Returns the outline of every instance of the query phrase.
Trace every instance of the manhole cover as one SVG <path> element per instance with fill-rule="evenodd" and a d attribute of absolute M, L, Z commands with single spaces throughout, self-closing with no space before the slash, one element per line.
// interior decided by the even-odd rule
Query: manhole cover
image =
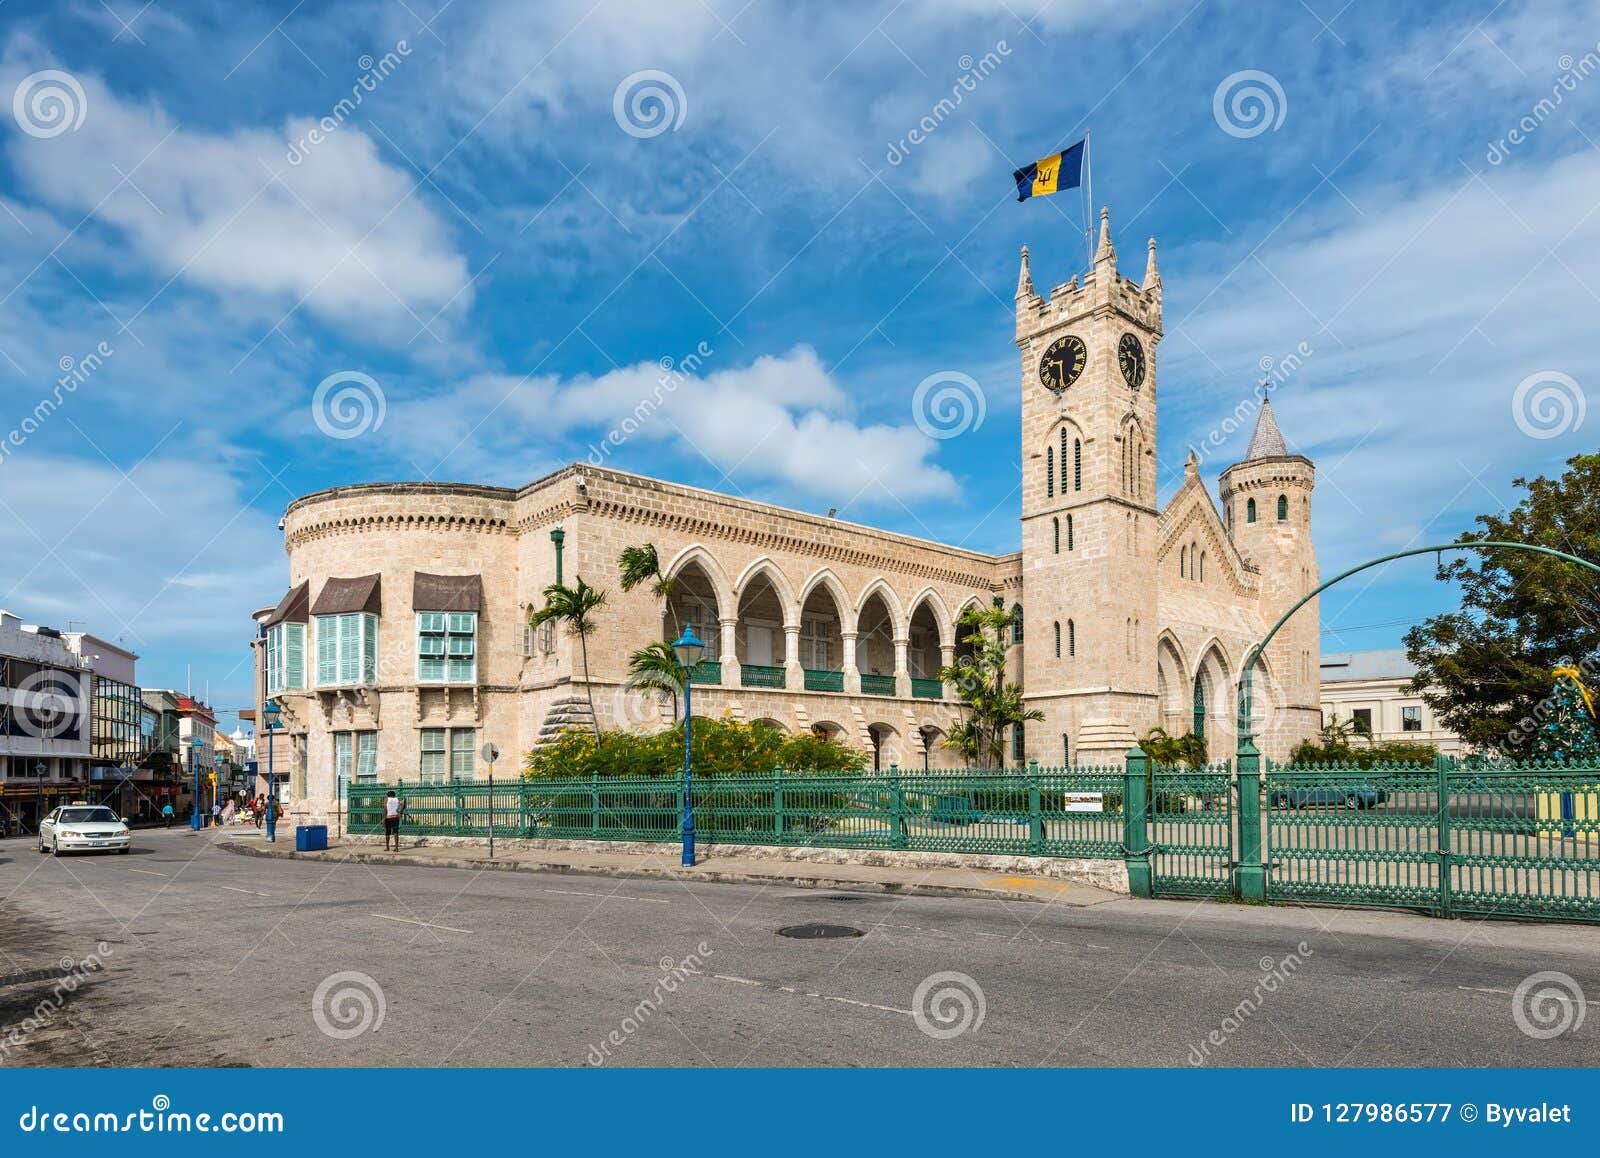
<path fill-rule="evenodd" d="M 778 935 L 798 939 L 831 939 L 859 937 L 864 935 L 864 931 L 850 926 L 820 923 L 809 923 L 785 927 L 778 930 Z"/>

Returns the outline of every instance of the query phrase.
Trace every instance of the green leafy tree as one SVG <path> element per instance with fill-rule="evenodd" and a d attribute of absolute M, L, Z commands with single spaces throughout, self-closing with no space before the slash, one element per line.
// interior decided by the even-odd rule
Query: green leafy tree
<path fill-rule="evenodd" d="M 961 656 L 940 670 L 939 679 L 954 686 L 967 714 L 962 721 L 952 727 L 941 745 L 958 750 L 968 761 L 999 767 L 1004 764 L 1004 747 L 1008 729 L 1023 722 L 1044 719 L 1042 711 L 1025 708 L 1020 684 L 1006 680 L 1007 643 L 1016 615 L 1002 607 L 967 608 L 956 619 L 959 641 L 971 647 L 971 654 Z"/>
<path fill-rule="evenodd" d="M 548 622 L 560 622 L 580 641 L 585 688 L 589 703 L 596 739 L 600 736 L 598 717 L 595 711 L 592 685 L 589 678 L 589 662 L 586 642 L 596 628 L 595 613 L 606 603 L 606 594 L 603 590 L 591 587 L 578 575 L 574 585 L 552 584 L 544 589 L 545 606 L 529 613 L 529 625 L 536 628 Z"/>
<path fill-rule="evenodd" d="M 657 548 L 651 543 L 624 547 L 618 558 L 621 588 L 623 592 L 630 592 L 642 584 L 649 583 L 653 593 L 668 602 L 668 609 L 673 618 L 675 629 L 681 630 L 675 611 L 671 606 L 670 598 L 678 582 L 663 573 Z"/>
<path fill-rule="evenodd" d="M 1437 576 L 1462 585 L 1461 609 L 1428 619 L 1404 637 L 1409 657 L 1418 669 L 1410 689 L 1421 694 L 1443 724 L 1474 746 L 1514 754 L 1535 734 L 1539 713 L 1547 713 L 1552 669 L 1566 662 L 1582 663 L 1600 652 L 1600 584 L 1593 573 L 1564 560 L 1535 553 L 1491 548 L 1440 564 Z M 1457 541 L 1496 540 L 1547 546 L 1590 560 L 1600 560 L 1600 453 L 1574 456 L 1559 479 L 1514 480 L 1525 496 L 1512 511 L 1477 517 L 1478 528 Z"/>
<path fill-rule="evenodd" d="M 1174 738 L 1162 728 L 1156 727 L 1149 730 L 1140 742 L 1140 746 L 1149 758 L 1152 765 L 1172 767 L 1181 765 L 1194 769 L 1203 768 L 1209 761 L 1206 738 L 1190 733 Z"/>
<path fill-rule="evenodd" d="M 672 647 L 665 642 L 658 641 L 635 651 L 630 655 L 628 665 L 629 681 L 634 687 L 657 692 L 670 698 L 673 710 L 673 717 L 677 719 L 679 694 L 688 678 L 688 673 L 678 661 Z"/>

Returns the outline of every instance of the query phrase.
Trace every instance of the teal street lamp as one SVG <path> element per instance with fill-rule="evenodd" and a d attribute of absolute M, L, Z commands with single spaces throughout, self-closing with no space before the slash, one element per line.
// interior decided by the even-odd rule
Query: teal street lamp
<path fill-rule="evenodd" d="M 691 742 L 692 719 L 691 702 L 692 679 L 689 674 L 698 663 L 704 651 L 704 644 L 694 633 L 693 623 L 685 624 L 682 636 L 672 644 L 673 653 L 684 672 L 684 767 L 682 833 L 682 866 L 693 867 L 695 863 L 695 841 L 693 815 Z"/>
<path fill-rule="evenodd" d="M 273 759 L 273 734 L 281 725 L 281 711 L 273 700 L 267 700 L 261 711 L 262 726 L 267 734 L 268 749 L 267 790 L 265 829 L 265 841 L 275 843 L 276 835 L 277 803 Z"/>

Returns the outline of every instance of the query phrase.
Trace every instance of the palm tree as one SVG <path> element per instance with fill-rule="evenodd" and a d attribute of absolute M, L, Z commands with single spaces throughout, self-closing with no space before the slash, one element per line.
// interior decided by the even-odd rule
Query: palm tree
<path fill-rule="evenodd" d="M 536 628 L 548 622 L 560 621 L 566 625 L 568 631 L 580 639 L 582 653 L 584 680 L 597 742 L 600 738 L 600 730 L 594 705 L 593 690 L 589 678 L 589 663 L 587 653 L 587 639 L 596 627 L 594 613 L 606 603 L 606 594 L 603 590 L 591 587 L 579 575 L 573 587 L 557 583 L 544 588 L 545 607 L 530 612 L 529 625 Z"/>
<path fill-rule="evenodd" d="M 655 642 L 630 654 L 628 669 L 630 682 L 636 687 L 657 691 L 669 696 L 673 707 L 673 718 L 677 719 L 677 708 L 679 692 L 688 679 L 690 674 L 679 663 L 671 646 L 665 642 Z"/>
<path fill-rule="evenodd" d="M 677 585 L 676 579 L 663 575 L 657 549 L 652 543 L 625 547 L 618 558 L 621 588 L 625 593 L 644 583 L 650 582 L 653 593 L 667 602 L 668 611 L 674 619 L 675 629 L 679 627 L 676 614 L 671 606 L 670 597 Z"/>

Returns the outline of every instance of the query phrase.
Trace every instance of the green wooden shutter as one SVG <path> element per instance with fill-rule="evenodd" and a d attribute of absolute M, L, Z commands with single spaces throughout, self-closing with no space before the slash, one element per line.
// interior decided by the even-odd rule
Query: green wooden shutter
<path fill-rule="evenodd" d="M 361 660 L 362 664 L 362 683 L 369 684 L 376 684 L 377 649 L 377 616 L 365 614 L 359 617 L 362 630 Z"/>
<path fill-rule="evenodd" d="M 316 681 L 319 686 L 330 686 L 338 682 L 338 616 L 317 616 L 315 620 L 316 672 Z"/>
<path fill-rule="evenodd" d="M 283 654 L 280 660 L 280 675 L 283 687 L 291 689 L 304 689 L 306 685 L 306 654 L 305 641 L 306 625 L 302 623 L 289 623 L 284 625 L 284 634 L 281 644 Z"/>
<path fill-rule="evenodd" d="M 359 781 L 375 781 L 377 777 L 376 770 L 376 732 L 368 731 L 355 734 L 358 742 L 357 751 L 356 776 Z"/>

